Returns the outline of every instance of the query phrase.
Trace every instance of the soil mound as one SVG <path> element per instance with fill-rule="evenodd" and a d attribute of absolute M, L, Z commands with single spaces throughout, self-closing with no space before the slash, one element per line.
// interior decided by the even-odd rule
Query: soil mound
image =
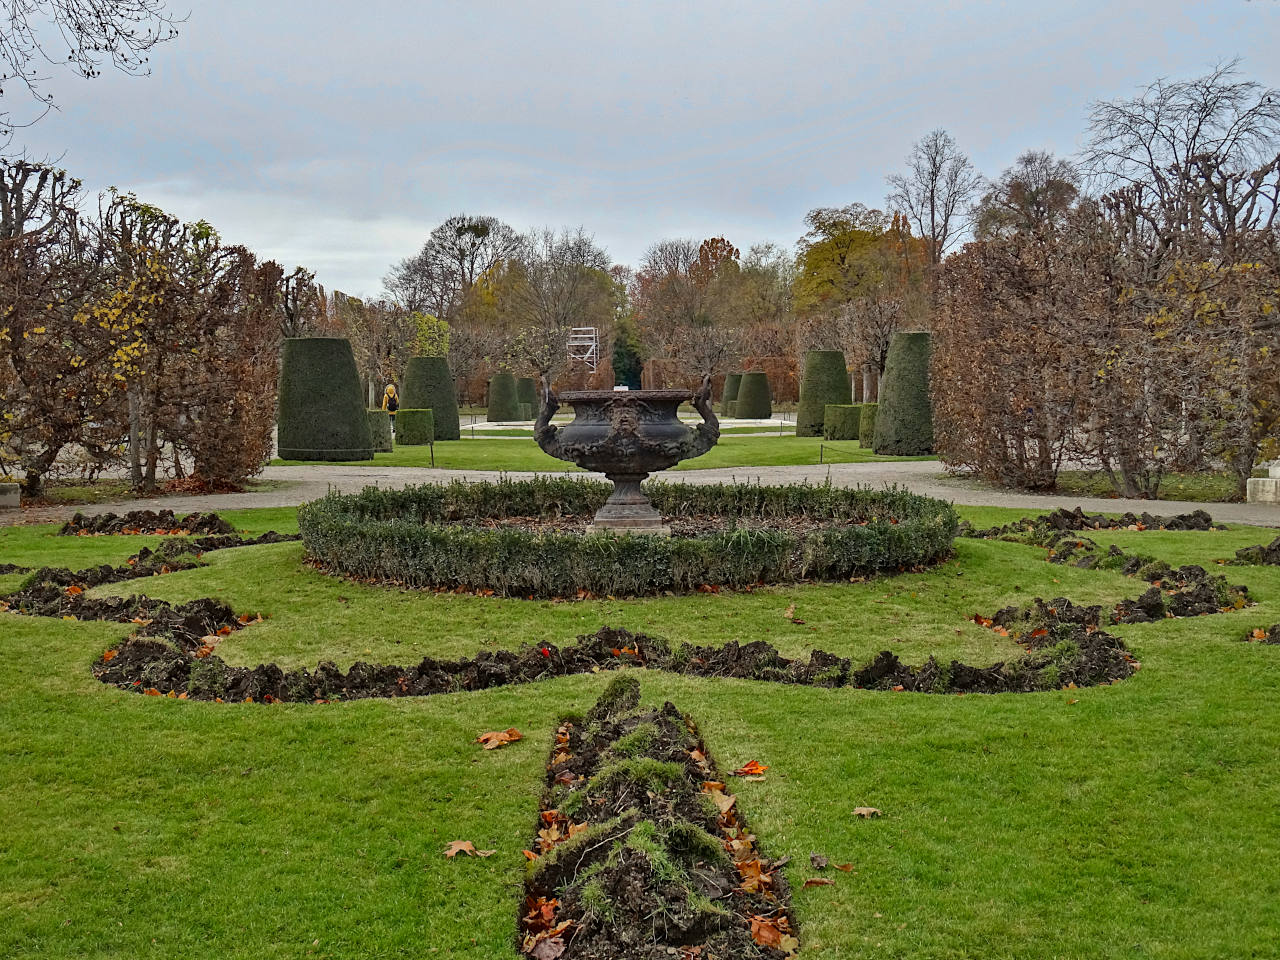
<path fill-rule="evenodd" d="M 169 535 L 198 533 L 205 534 L 231 534 L 234 527 L 215 513 L 190 513 L 179 520 L 172 510 L 153 511 L 149 510 L 139 510 L 120 515 L 111 512 L 88 517 L 78 512 L 58 531 L 62 535 L 89 535 L 152 534 Z"/>

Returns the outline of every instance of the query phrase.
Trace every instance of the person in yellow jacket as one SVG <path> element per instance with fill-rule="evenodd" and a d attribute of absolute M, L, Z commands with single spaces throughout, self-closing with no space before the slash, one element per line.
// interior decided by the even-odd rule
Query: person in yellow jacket
<path fill-rule="evenodd" d="M 381 409 L 388 412 L 390 416 L 391 425 L 393 434 L 395 430 L 395 424 L 396 414 L 399 404 L 397 387 L 393 384 L 388 384 L 385 389 L 381 404 Z"/>

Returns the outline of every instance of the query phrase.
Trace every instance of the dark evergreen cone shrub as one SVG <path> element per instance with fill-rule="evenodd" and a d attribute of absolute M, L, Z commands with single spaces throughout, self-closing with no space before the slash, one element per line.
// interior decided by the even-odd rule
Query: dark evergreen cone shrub
<path fill-rule="evenodd" d="M 521 420 L 521 414 L 517 392 L 516 380 L 511 373 L 497 373 L 489 380 L 489 393 L 486 420 L 490 422 L 509 422 Z"/>
<path fill-rule="evenodd" d="M 874 435 L 874 450 L 878 455 L 915 456 L 933 453 L 933 428 L 932 407 L 929 390 L 930 336 L 927 332 L 896 333 L 890 343 L 882 385 Z"/>
<path fill-rule="evenodd" d="M 413 357 L 406 366 L 400 400 L 401 408 L 429 409 L 433 412 L 436 440 L 460 440 L 460 429 L 457 396 L 453 378 L 446 359 L 441 357 Z"/>
<path fill-rule="evenodd" d="M 726 416 L 733 416 L 730 412 L 730 406 L 737 398 L 742 378 L 742 373 L 733 373 L 726 375 L 721 402 L 722 414 Z"/>
<path fill-rule="evenodd" d="M 770 388 L 767 376 L 762 370 L 743 373 L 735 403 L 735 417 L 746 419 L 769 419 L 772 415 L 772 410 Z"/>
<path fill-rule="evenodd" d="M 870 448 L 874 440 L 878 408 L 878 403 L 871 402 L 860 404 L 859 431 L 858 435 L 861 447 Z"/>
<path fill-rule="evenodd" d="M 352 348 L 348 340 L 341 338 L 286 338 L 283 345 L 279 378 L 278 437 L 278 457 L 289 460 L 353 461 L 372 459 L 373 440 Z"/>
<path fill-rule="evenodd" d="M 814 437 L 823 435 L 825 413 L 828 405 L 848 405 L 852 403 L 851 383 L 846 368 L 844 354 L 837 350 L 816 350 L 806 353 L 799 403 L 797 410 L 796 436 Z"/>

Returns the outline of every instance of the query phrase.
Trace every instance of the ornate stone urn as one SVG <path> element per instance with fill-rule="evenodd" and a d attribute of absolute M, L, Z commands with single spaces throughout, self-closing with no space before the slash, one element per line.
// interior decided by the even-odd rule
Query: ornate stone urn
<path fill-rule="evenodd" d="M 595 516 L 592 531 L 670 534 L 640 486 L 650 473 L 667 469 L 679 462 L 705 454 L 719 440 L 719 424 L 710 404 L 710 381 L 706 378 L 697 394 L 679 389 L 624 391 L 595 390 L 566 392 L 558 398 L 544 387 L 543 405 L 535 426 L 535 440 L 546 453 L 604 475 L 615 484 L 611 496 Z M 691 400 L 705 422 L 690 428 L 676 418 L 679 404 Z M 560 428 L 550 424 L 562 400 L 575 410 L 575 420 Z"/>

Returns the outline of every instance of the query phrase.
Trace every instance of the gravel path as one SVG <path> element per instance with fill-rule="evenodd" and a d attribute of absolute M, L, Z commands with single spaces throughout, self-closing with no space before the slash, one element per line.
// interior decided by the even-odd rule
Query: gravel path
<path fill-rule="evenodd" d="M 936 460 L 799 466 L 747 467 L 673 472 L 666 476 L 681 482 L 704 483 L 739 481 L 773 484 L 801 482 L 822 483 L 829 479 L 838 486 L 879 486 L 894 484 L 961 505 L 1011 507 L 1039 510 L 1080 506 L 1090 512 L 1149 512 L 1157 514 L 1175 514 L 1203 508 L 1220 521 L 1280 528 L 1280 506 L 1264 504 L 1129 500 L 1036 495 L 992 490 L 973 482 L 944 476 Z M 457 471 L 440 469 L 361 467 L 337 464 L 321 466 L 268 466 L 262 479 L 283 482 L 281 487 L 269 491 L 205 496 L 169 496 L 80 507 L 30 508 L 0 511 L 0 525 L 64 521 L 78 509 L 87 514 L 138 509 L 171 509 L 178 513 L 297 505 L 325 494 L 330 489 L 353 493 L 369 485 L 388 487 L 453 480 L 495 480 L 504 474 L 492 471 Z"/>

